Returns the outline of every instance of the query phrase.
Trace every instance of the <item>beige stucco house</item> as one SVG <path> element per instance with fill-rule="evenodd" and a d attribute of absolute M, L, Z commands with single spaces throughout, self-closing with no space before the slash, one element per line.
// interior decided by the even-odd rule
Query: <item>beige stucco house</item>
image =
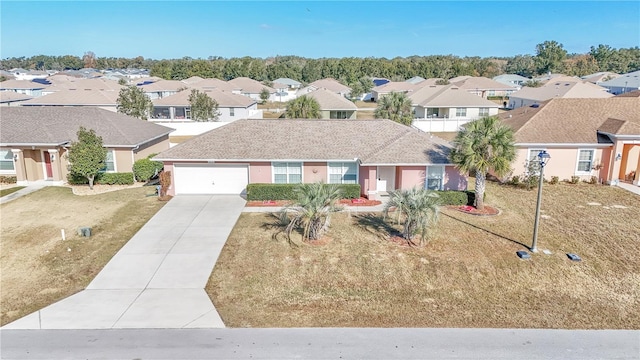
<path fill-rule="evenodd" d="M 357 115 L 357 107 L 353 102 L 334 92 L 323 88 L 324 89 L 318 89 L 305 95 L 314 99 L 318 102 L 321 114 L 321 119 L 356 119 Z"/>
<path fill-rule="evenodd" d="M 640 92 L 602 99 L 553 99 L 540 104 L 538 108 L 524 107 L 498 115 L 514 130 L 517 149 L 517 159 L 514 163 L 514 176 L 526 173 L 528 162 L 535 158 L 541 150 L 546 150 L 552 157 L 545 169 L 545 178 L 557 176 L 562 180 L 577 176 L 581 179 L 587 180 L 594 176 L 602 183 L 616 184 L 622 181 L 640 185 Z"/>
<path fill-rule="evenodd" d="M 36 182 L 48 185 L 59 185 L 65 183 L 68 170 L 67 152 L 72 142 L 77 139 L 76 134 L 80 126 L 93 130 L 102 137 L 104 146 L 108 149 L 105 172 L 131 172 L 133 163 L 137 160 L 169 148 L 169 134 L 172 129 L 152 123 L 102 109 L 89 107 L 29 107 L 20 106 L 0 108 L 0 175 L 17 177 L 18 184 L 25 185 Z"/>

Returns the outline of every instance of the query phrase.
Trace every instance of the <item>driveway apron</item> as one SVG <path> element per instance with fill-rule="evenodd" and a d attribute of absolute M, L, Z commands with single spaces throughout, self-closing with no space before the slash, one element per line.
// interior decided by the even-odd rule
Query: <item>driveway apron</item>
<path fill-rule="evenodd" d="M 53 304 L 3 327 L 3 329 L 92 329 L 123 328 L 219 328 L 225 326 L 204 289 L 206 284 L 221 251 L 245 204 L 241 197 L 230 195 L 182 195 L 175 197 L 150 219 L 111 260 L 84 291 Z"/>

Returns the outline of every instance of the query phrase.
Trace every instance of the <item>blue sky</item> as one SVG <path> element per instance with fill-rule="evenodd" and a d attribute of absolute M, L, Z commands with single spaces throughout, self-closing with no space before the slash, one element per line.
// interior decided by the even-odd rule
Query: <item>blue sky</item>
<path fill-rule="evenodd" d="M 419 55 L 452 54 L 460 56 L 512 56 L 518 54 L 535 54 L 535 45 L 546 40 L 557 40 L 569 52 L 586 53 L 591 45 L 606 44 L 616 48 L 640 46 L 640 1 L 509 1 L 505 2 L 485 1 L 410 1 L 406 2 L 388 1 L 197 1 L 193 2 L 179 1 L 113 1 L 109 2 L 91 1 L 45 2 L 1 0 L 0 5 L 1 16 L 0 58 L 39 55 L 80 55 L 91 50 L 99 57 L 143 57 L 156 59 L 189 57 L 193 58 L 292 55 L 314 58 L 325 57 L 388 57 Z"/>

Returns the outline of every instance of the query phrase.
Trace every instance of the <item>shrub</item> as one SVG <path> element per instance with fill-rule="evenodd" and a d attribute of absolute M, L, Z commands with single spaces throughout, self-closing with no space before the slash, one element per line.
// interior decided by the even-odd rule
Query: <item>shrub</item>
<path fill-rule="evenodd" d="M 0 176 L 0 183 L 10 184 L 14 184 L 17 183 L 17 177 L 15 176 Z"/>
<path fill-rule="evenodd" d="M 598 178 L 595 176 L 591 176 L 591 177 L 588 182 L 588 183 L 593 185 L 598 184 Z"/>
<path fill-rule="evenodd" d="M 578 184 L 580 181 L 580 177 L 578 176 L 572 176 L 570 182 L 572 184 Z"/>
<path fill-rule="evenodd" d="M 468 205 L 470 197 L 475 197 L 475 194 L 473 192 L 457 191 L 439 191 L 435 192 L 439 195 L 439 203 L 442 205 Z"/>
<path fill-rule="evenodd" d="M 558 184 L 559 182 L 559 177 L 557 176 L 552 176 L 550 181 L 549 183 L 553 185 Z"/>
<path fill-rule="evenodd" d="M 251 201 L 258 200 L 294 200 L 298 198 L 294 190 L 299 184 L 276 184 L 256 183 L 247 185 L 247 200 Z M 338 186 L 343 193 L 341 197 L 351 199 L 360 197 L 360 184 L 342 184 Z"/>
<path fill-rule="evenodd" d="M 136 160 L 133 166 L 133 171 L 136 180 L 142 182 L 146 182 L 154 176 L 158 174 L 163 167 L 163 163 L 161 162 L 151 160 L 148 158 Z"/>
<path fill-rule="evenodd" d="M 68 184 L 73 185 L 79 185 L 88 184 L 88 179 L 84 176 L 73 173 L 69 173 L 67 176 L 67 180 Z"/>
<path fill-rule="evenodd" d="M 98 184 L 117 185 L 129 185 L 134 183 L 133 173 L 128 172 L 126 173 L 101 173 L 98 175 L 96 183 Z"/>

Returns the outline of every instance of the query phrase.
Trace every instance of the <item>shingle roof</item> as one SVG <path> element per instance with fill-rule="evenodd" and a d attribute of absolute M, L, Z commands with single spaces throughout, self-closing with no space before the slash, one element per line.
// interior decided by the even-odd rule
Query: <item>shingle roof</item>
<path fill-rule="evenodd" d="M 623 74 L 616 78 L 605 82 L 602 82 L 601 85 L 609 87 L 626 87 L 631 88 L 640 89 L 640 70 L 634 72 Z"/>
<path fill-rule="evenodd" d="M 245 77 L 239 77 L 228 81 L 228 83 L 237 88 L 241 89 L 241 92 L 245 93 L 249 93 L 258 94 L 265 88 L 271 93 L 277 92 L 272 88 L 267 86 L 255 80 Z"/>
<path fill-rule="evenodd" d="M 23 102 L 22 105 L 51 106 L 63 105 L 72 106 L 116 106 L 119 91 L 81 90 L 61 90 L 50 94 L 39 97 Z"/>
<path fill-rule="evenodd" d="M 342 96 L 334 92 L 330 91 L 326 89 L 318 89 L 305 95 L 315 99 L 318 103 L 320 107 L 320 110 L 357 110 L 357 106 L 352 102 L 348 100 Z"/>
<path fill-rule="evenodd" d="M 12 91 L 0 91 L 0 103 L 7 103 L 17 101 L 22 101 L 32 99 L 32 96 L 27 95 L 19 93 Z"/>
<path fill-rule="evenodd" d="M 500 105 L 476 95 L 471 94 L 464 90 L 454 85 L 429 85 L 421 88 L 409 94 L 409 98 L 412 102 L 412 105 L 424 107 L 481 107 L 496 108 Z"/>
<path fill-rule="evenodd" d="M 273 83 L 277 83 L 286 85 L 291 86 L 300 86 L 301 84 L 301 83 L 295 80 L 288 78 L 279 78 L 275 80 L 274 79 Z"/>
<path fill-rule="evenodd" d="M 309 85 L 319 89 L 322 88 L 338 93 L 349 93 L 352 89 L 347 86 L 342 84 L 336 80 L 331 78 L 326 78 L 324 79 L 317 80 L 309 84 Z"/>
<path fill-rule="evenodd" d="M 88 79 L 68 77 L 60 77 L 54 80 L 52 78 L 53 85 L 46 89 L 47 91 L 60 90 L 64 89 L 73 90 L 107 90 L 118 91 L 125 86 L 122 86 L 116 81 L 104 78 L 92 78 Z"/>
<path fill-rule="evenodd" d="M 577 78 L 576 81 L 556 81 L 553 79 L 545 85 L 537 88 L 529 87 L 525 87 L 511 94 L 509 98 L 515 98 L 532 100 L 537 101 L 545 101 L 554 98 L 608 98 L 614 96 L 607 92 L 606 88 L 587 82 L 583 82 Z"/>
<path fill-rule="evenodd" d="M 363 164 L 423 164 L 446 163 L 451 146 L 445 141 L 413 128 L 387 120 L 266 120 L 239 120 L 191 139 L 157 155 L 156 159 L 173 160 L 251 160 L 260 161 L 283 160 L 315 160 L 319 161 L 360 159 Z"/>
<path fill-rule="evenodd" d="M 400 82 L 389 82 L 379 86 L 373 88 L 373 91 L 375 91 L 379 94 L 385 94 L 393 92 L 404 92 L 409 93 L 418 89 L 422 88 L 422 82 L 417 84 L 409 82 L 404 81 Z"/>
<path fill-rule="evenodd" d="M 467 90 L 479 89 L 480 90 L 513 90 L 513 87 L 485 77 L 470 77 L 457 81 L 449 80 L 451 84 L 456 84 L 459 88 Z"/>
<path fill-rule="evenodd" d="M 43 89 L 48 86 L 38 83 L 26 80 L 7 80 L 0 82 L 0 89 Z"/>
<path fill-rule="evenodd" d="M 215 78 L 210 78 L 195 82 L 190 84 L 192 88 L 208 90 L 211 89 L 216 89 L 230 92 L 236 90 L 240 90 L 239 88 L 225 81 Z"/>
<path fill-rule="evenodd" d="M 241 107 L 246 108 L 256 103 L 257 101 L 245 96 L 215 89 L 202 91 L 217 102 L 220 107 Z M 191 90 L 184 90 L 175 94 L 159 99 L 152 100 L 153 104 L 157 106 L 189 106 L 190 104 L 188 99 L 191 93 Z"/>
<path fill-rule="evenodd" d="M 60 145 L 75 140 L 77 132 L 80 126 L 95 130 L 103 139 L 104 146 L 115 147 L 133 147 L 170 133 L 173 129 L 106 110 L 92 107 L 20 107 L 0 107 L 0 115 L 3 119 L 0 123 L 0 143 L 4 146 L 26 144 Z"/>
<path fill-rule="evenodd" d="M 180 89 L 187 88 L 190 86 L 182 81 L 172 80 L 160 80 L 149 84 L 138 86 L 145 92 L 151 92 L 172 91 L 177 91 Z"/>
<path fill-rule="evenodd" d="M 616 134 L 640 135 L 640 98 L 613 97 L 605 99 L 553 99 L 541 104 L 538 108 L 519 108 L 499 115 L 514 131 L 517 143 L 541 143 L 594 144 L 598 143 L 597 132 L 599 130 Z"/>

